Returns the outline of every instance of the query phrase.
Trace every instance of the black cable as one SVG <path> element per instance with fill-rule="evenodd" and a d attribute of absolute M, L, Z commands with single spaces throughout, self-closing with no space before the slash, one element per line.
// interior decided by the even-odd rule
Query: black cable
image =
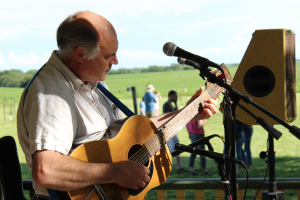
<path fill-rule="evenodd" d="M 246 196 L 247 189 L 248 187 L 248 183 L 249 175 L 247 167 L 246 166 L 247 178 L 246 185 L 244 193 L 244 200 L 245 200 Z"/>
<path fill-rule="evenodd" d="M 246 168 L 247 175 L 246 184 L 244 192 L 244 196 L 243 200 L 245 200 L 246 196 L 247 189 L 248 187 L 248 183 L 249 175 L 247 167 L 244 163 L 245 162 L 242 162 L 238 163 L 244 167 L 245 170 Z"/>
<path fill-rule="evenodd" d="M 268 170 L 269 164 L 267 164 L 266 173 L 264 179 L 259 188 L 255 196 L 254 200 L 256 200 L 256 198 L 265 180 L 268 173 Z"/>
<path fill-rule="evenodd" d="M 265 175 L 263 181 L 260 186 L 255 196 L 254 200 L 256 200 L 256 198 L 265 180 L 268 173 L 268 170 L 269 164 L 267 161 L 267 166 Z M 269 141 L 268 143 L 269 139 L 268 137 L 267 142 L 267 153 L 269 150 Z"/>

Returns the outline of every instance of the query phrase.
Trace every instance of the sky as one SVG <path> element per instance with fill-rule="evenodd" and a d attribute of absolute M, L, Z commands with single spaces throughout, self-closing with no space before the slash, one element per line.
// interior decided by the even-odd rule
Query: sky
<path fill-rule="evenodd" d="M 181 48 L 204 57 L 219 64 L 223 63 L 228 64 L 240 62 L 250 42 L 252 34 L 258 29 L 277 29 L 284 28 L 294 30 L 296 37 L 296 58 L 300 58 L 300 52 L 297 51 L 300 47 L 300 43 L 297 36 L 300 31 L 300 16 L 299 12 L 300 0 L 183 0 L 84 0 L 42 0 L 0 0 L 0 71 L 14 69 L 19 69 L 25 72 L 32 69 L 39 69 L 49 58 L 53 50 L 57 50 L 56 39 L 56 30 L 59 25 L 67 16 L 79 11 L 90 11 L 101 15 L 110 21 L 117 31 L 119 44 L 117 55 L 119 62 L 113 69 L 125 68 L 146 67 L 153 65 L 165 66 L 177 62 L 177 58 L 166 56 L 162 50 L 164 43 L 172 42 Z"/>

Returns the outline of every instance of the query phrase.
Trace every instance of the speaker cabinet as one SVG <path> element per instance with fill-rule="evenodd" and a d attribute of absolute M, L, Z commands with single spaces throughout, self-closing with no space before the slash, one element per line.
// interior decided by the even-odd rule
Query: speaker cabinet
<path fill-rule="evenodd" d="M 253 34 L 251 41 L 237 70 L 231 85 L 240 92 L 251 97 L 253 101 L 257 103 L 286 122 L 290 122 L 294 120 L 296 116 L 296 94 L 295 61 L 295 35 L 292 30 L 284 29 L 269 29 L 267 30 L 256 30 Z M 236 119 L 250 125 L 257 125 L 256 120 L 251 117 L 237 105 L 236 112 Z M 257 116 L 263 119 L 271 125 L 280 124 L 250 105 L 245 104 L 241 99 L 240 103 Z"/>

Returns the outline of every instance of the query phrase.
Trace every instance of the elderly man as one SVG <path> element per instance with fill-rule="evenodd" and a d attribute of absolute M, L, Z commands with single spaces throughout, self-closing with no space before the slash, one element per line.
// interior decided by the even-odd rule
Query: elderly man
<path fill-rule="evenodd" d="M 119 64 L 116 55 L 118 47 L 117 33 L 111 23 L 101 16 L 90 12 L 80 12 L 70 16 L 61 23 L 57 31 L 57 42 L 59 50 L 53 52 L 47 63 L 37 73 L 25 89 L 22 95 L 18 111 L 17 123 L 19 140 L 26 157 L 27 164 L 32 171 L 35 191 L 37 195 L 36 199 L 50 199 L 46 188 L 64 191 L 70 191 L 80 189 L 92 185 L 111 183 L 115 183 L 122 187 L 135 189 L 145 186 L 150 179 L 148 167 L 129 161 L 124 161 L 113 163 L 91 163 L 78 160 L 68 155 L 79 145 L 87 142 L 101 139 L 110 124 L 123 117 L 122 112 L 109 101 L 95 85 L 99 82 L 106 87 L 104 81 L 113 64 Z M 217 112 L 216 101 L 208 99 L 206 103 L 206 109 L 197 115 L 195 119 L 208 117 Z M 171 115 L 151 119 L 158 128 L 175 115 L 176 112 Z M 203 88 L 196 93 L 192 99 L 197 97 L 203 92 Z"/>

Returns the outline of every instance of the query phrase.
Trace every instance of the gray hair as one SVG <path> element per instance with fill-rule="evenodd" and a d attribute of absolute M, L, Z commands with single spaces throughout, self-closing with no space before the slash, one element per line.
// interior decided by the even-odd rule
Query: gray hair
<path fill-rule="evenodd" d="M 98 45 L 98 39 L 97 32 L 92 27 L 85 23 L 81 20 L 77 19 L 76 15 L 81 12 L 78 12 L 74 14 L 67 17 L 58 27 L 56 36 L 57 38 L 57 43 L 59 50 L 59 54 L 61 58 L 69 58 L 73 52 L 77 47 L 82 47 L 85 51 L 85 55 L 89 60 L 95 58 L 100 52 L 100 45 Z"/>

